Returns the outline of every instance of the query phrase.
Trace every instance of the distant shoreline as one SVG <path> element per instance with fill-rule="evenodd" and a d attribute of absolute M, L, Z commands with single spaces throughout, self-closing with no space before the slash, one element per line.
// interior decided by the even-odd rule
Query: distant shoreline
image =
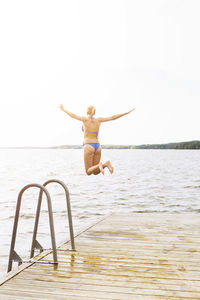
<path fill-rule="evenodd" d="M 194 140 L 196 141 L 191 141 L 175 143 L 157 144 L 153 144 L 133 145 L 102 145 L 103 150 L 104 149 L 181 149 L 190 150 L 188 149 L 195 150 L 199 150 L 200 148 L 200 141 L 198 140 Z M 0 149 L 82 149 L 83 145 L 61 145 L 59 146 L 53 146 L 45 147 L 33 146 L 9 147 L 0 147 Z"/>

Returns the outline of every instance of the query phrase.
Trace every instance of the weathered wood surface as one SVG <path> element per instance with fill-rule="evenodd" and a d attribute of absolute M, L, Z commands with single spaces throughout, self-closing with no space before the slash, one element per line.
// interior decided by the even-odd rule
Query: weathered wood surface
<path fill-rule="evenodd" d="M 200 299 L 200 216 L 196 214 L 166 214 L 155 213 L 151 214 L 113 214 L 82 233 L 75 238 L 77 252 L 71 252 L 67 250 L 70 246 L 66 243 L 59 248 L 58 255 L 59 265 L 36 263 L 30 266 L 0 285 L 0 299 L 58 299 L 62 300 L 101 299 L 119 299 L 123 300 L 138 299 Z M 40 259 L 45 262 L 52 259 L 52 252 Z"/>

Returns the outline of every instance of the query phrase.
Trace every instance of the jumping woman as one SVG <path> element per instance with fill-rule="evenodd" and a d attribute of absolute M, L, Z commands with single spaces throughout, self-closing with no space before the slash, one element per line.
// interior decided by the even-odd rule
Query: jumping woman
<path fill-rule="evenodd" d="M 87 117 L 78 116 L 64 109 L 62 103 L 59 108 L 71 117 L 75 119 L 83 122 L 84 140 L 84 161 L 86 174 L 89 175 L 93 174 L 96 175 L 100 173 L 104 174 L 104 168 L 108 168 L 111 174 L 113 173 L 114 169 L 109 160 L 103 164 L 100 160 L 101 158 L 101 148 L 100 144 L 98 140 L 98 136 L 99 130 L 101 123 L 114 120 L 126 115 L 133 111 L 133 109 L 128 112 L 120 114 L 115 115 L 110 117 L 100 118 L 94 118 L 95 112 L 95 107 L 89 106 L 87 110 Z"/>

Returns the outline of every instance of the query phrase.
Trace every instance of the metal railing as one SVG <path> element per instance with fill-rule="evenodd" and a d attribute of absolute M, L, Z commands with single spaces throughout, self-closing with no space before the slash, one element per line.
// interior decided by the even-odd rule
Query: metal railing
<path fill-rule="evenodd" d="M 61 181 L 56 179 L 46 181 L 43 185 L 32 183 L 34 184 L 29 184 L 23 187 L 18 196 L 15 215 L 11 242 L 9 258 L 8 265 L 8 271 L 9 273 L 12 269 L 13 260 L 14 261 L 18 262 L 18 265 L 21 265 L 23 262 L 22 258 L 19 256 L 15 250 L 15 245 L 17 229 L 18 225 L 19 215 L 23 193 L 28 189 L 34 187 L 40 190 L 37 207 L 33 234 L 30 258 L 34 256 L 35 249 L 39 249 L 41 253 L 44 249 L 45 250 L 37 240 L 37 233 L 41 208 L 42 199 L 44 194 L 46 195 L 48 208 L 49 220 L 51 239 L 52 249 L 48 249 L 53 251 L 53 263 L 56 264 L 58 263 L 55 236 L 52 207 L 50 194 L 46 188 L 47 185 L 51 183 L 57 183 L 63 187 L 65 192 L 68 215 L 69 229 L 70 230 L 71 250 L 75 251 L 75 246 L 73 228 L 72 218 L 71 211 L 70 198 L 68 189 L 65 184 Z"/>

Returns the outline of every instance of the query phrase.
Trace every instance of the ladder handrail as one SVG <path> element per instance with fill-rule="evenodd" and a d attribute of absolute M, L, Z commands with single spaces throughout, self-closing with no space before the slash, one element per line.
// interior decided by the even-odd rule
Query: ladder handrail
<path fill-rule="evenodd" d="M 47 200 L 49 217 L 49 221 L 51 236 L 52 247 L 53 253 L 54 263 L 58 264 L 57 258 L 57 254 L 55 236 L 52 208 L 50 195 L 48 191 L 45 187 L 46 186 L 35 183 L 32 183 L 34 184 L 29 184 L 23 187 L 18 195 L 15 217 L 14 221 L 12 237 L 10 249 L 9 259 L 8 266 L 8 272 L 10 272 L 12 268 L 12 266 L 13 260 L 18 261 L 18 265 L 22 264 L 22 260 L 19 256 L 14 250 L 15 246 L 16 236 L 18 224 L 19 215 L 23 193 L 28 189 L 34 187 L 36 187 L 40 189 L 40 193 L 45 193 L 46 195 Z"/>
<path fill-rule="evenodd" d="M 61 181 L 56 179 L 53 179 L 46 181 L 43 185 L 45 188 L 48 184 L 53 183 L 57 183 L 61 185 L 64 188 L 66 196 L 66 201 L 68 214 L 68 218 L 70 234 L 71 246 L 72 250 L 75 250 L 75 245 L 74 238 L 73 227 L 71 211 L 70 199 L 69 192 L 67 186 Z M 34 252 L 35 248 L 40 248 L 40 245 L 36 239 L 37 235 L 39 220 L 41 205 L 42 200 L 43 192 L 41 189 L 40 192 L 38 200 L 38 204 L 36 214 L 34 229 L 33 234 L 31 250 L 30 257 L 31 259 L 34 255 Z"/>

